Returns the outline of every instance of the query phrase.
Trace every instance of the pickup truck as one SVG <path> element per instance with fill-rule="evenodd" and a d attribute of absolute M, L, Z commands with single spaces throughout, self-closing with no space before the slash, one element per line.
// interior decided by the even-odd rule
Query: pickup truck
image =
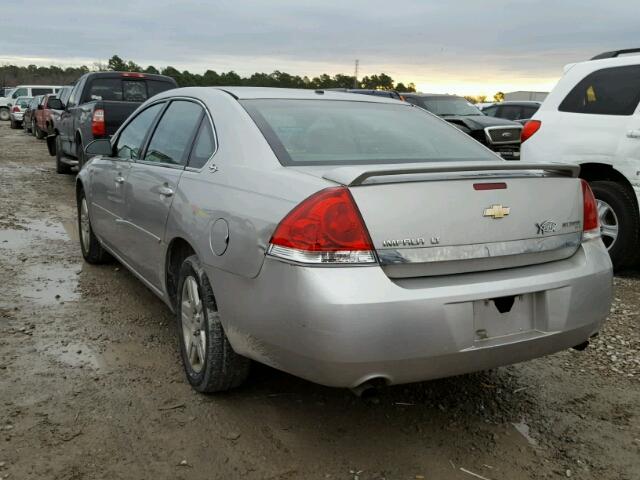
<path fill-rule="evenodd" d="M 70 173 L 72 166 L 82 167 L 85 162 L 84 147 L 97 138 L 109 138 L 138 106 L 149 98 L 161 92 L 178 87 L 175 80 L 167 76 L 128 72 L 93 72 L 84 75 L 76 82 L 56 123 L 53 133 L 47 137 L 47 144 L 50 154 L 56 156 L 56 172 L 61 173 Z"/>
<path fill-rule="evenodd" d="M 34 123 L 32 130 L 33 135 L 42 140 L 47 135 L 52 133 L 54 118 L 62 109 L 62 104 L 55 94 L 47 94 L 38 105 L 36 110 L 33 115 Z"/>
<path fill-rule="evenodd" d="M 506 160 L 520 160 L 520 136 L 522 129 L 522 124 L 501 118 L 495 118 L 484 114 L 464 98 L 452 95 L 408 93 L 400 93 L 406 101 L 424 109 L 440 117 L 469 135 L 499 155 Z"/>

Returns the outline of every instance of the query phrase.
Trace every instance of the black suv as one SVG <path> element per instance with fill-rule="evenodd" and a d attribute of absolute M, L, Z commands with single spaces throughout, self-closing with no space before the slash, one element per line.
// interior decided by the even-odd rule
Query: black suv
<path fill-rule="evenodd" d="M 535 101 L 503 101 L 505 102 L 498 103 L 484 107 L 481 112 L 489 116 L 511 120 L 523 124 L 530 119 L 531 119 L 540 107 L 541 102 Z"/>
<path fill-rule="evenodd" d="M 518 123 L 503 119 L 491 117 L 483 114 L 479 109 L 465 99 L 454 95 L 431 94 L 401 93 L 406 101 L 424 109 L 444 119 L 500 155 L 507 160 L 520 160 L 520 134 L 523 126 Z"/>

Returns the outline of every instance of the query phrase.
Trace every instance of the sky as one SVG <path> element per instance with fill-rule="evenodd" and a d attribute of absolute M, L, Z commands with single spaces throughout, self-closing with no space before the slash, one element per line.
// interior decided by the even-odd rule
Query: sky
<path fill-rule="evenodd" d="M 420 91 L 492 96 L 498 91 L 530 90 L 549 91 L 561 75 L 564 64 L 585 60 L 603 51 L 640 46 L 640 5 L 637 0 L 611 0 L 607 2 L 587 0 L 405 0 L 399 3 L 375 0 L 238 0 L 234 1 L 158 0 L 24 0 L 3 2 L 0 18 L 0 64 L 73 66 L 105 61 L 115 54 L 144 66 L 151 64 L 159 68 L 169 65 L 198 74 L 210 68 L 219 72 L 233 70 L 243 75 L 278 70 L 293 74 L 315 76 L 324 73 L 353 74 L 355 58 L 360 61 L 360 76 L 384 72 L 398 81 L 415 83 Z"/>

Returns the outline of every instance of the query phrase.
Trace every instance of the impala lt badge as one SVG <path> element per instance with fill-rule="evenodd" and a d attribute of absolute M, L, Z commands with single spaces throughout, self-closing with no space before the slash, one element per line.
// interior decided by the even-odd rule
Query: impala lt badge
<path fill-rule="evenodd" d="M 425 239 L 420 237 L 421 238 L 411 238 L 395 240 L 383 240 L 383 247 L 401 247 L 418 246 L 425 245 Z"/>
<path fill-rule="evenodd" d="M 501 219 L 510 214 L 510 207 L 504 207 L 498 204 L 499 205 L 493 205 L 489 208 L 483 210 L 483 216 L 487 217 L 491 217 L 495 219 Z"/>
<path fill-rule="evenodd" d="M 555 232 L 557 228 L 557 224 L 556 223 L 552 221 L 547 220 L 539 223 L 536 223 L 535 225 L 537 229 L 537 234 L 539 234 L 543 235 L 549 233 Z"/>

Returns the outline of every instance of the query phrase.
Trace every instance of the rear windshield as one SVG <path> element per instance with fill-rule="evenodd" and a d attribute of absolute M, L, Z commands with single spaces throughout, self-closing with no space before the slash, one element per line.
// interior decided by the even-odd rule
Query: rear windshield
<path fill-rule="evenodd" d="M 463 98 L 452 97 L 438 98 L 428 97 L 419 99 L 419 104 L 434 114 L 441 116 L 473 116 L 482 115 L 478 108 Z"/>
<path fill-rule="evenodd" d="M 158 93 L 174 88 L 174 85 L 168 82 L 154 80 L 111 78 L 98 78 L 92 81 L 87 96 L 84 100 L 89 101 L 95 100 L 110 101 L 143 102 Z"/>
<path fill-rule="evenodd" d="M 374 164 L 446 161 L 495 160 L 494 156 L 476 141 L 438 118 L 410 105 L 347 101 L 258 99 L 240 101 L 256 123 L 283 165 L 329 165 Z"/>

